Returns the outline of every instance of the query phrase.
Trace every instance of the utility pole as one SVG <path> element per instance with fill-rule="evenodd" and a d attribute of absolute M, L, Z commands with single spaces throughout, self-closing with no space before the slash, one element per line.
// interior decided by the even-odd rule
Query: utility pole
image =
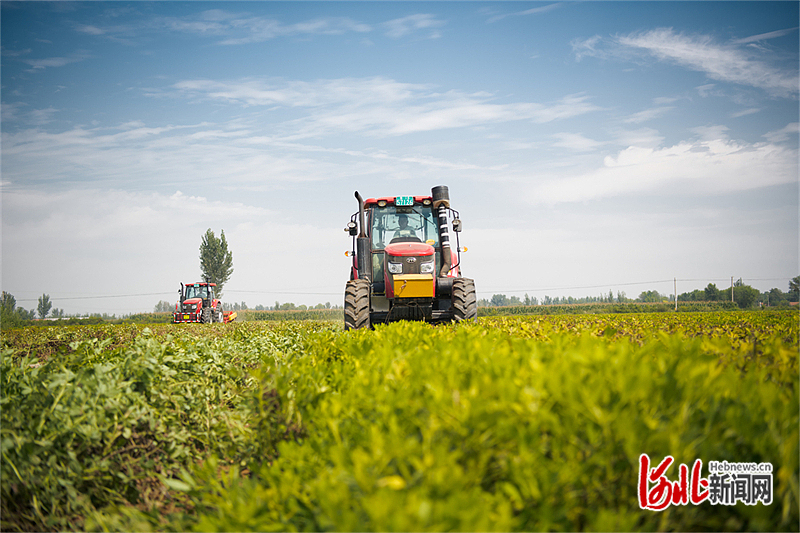
<path fill-rule="evenodd" d="M 733 275 L 731 278 L 731 301 L 733 304 L 734 300 L 734 288 Z"/>
<path fill-rule="evenodd" d="M 678 299 L 677 286 L 677 280 L 678 279 L 674 278 L 674 285 L 675 305 L 675 311 L 677 311 L 678 306 L 678 302 L 677 297 Z"/>

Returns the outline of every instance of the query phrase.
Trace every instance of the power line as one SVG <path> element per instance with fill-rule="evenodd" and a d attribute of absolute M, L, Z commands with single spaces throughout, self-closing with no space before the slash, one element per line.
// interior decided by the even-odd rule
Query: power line
<path fill-rule="evenodd" d="M 259 294 L 277 294 L 300 295 L 343 295 L 345 291 L 337 292 L 316 292 L 294 291 L 278 291 L 240 290 L 230 290 L 226 289 L 223 293 L 236 293 Z"/>
<path fill-rule="evenodd" d="M 97 299 L 120 298 L 132 297 L 149 296 L 158 296 L 171 295 L 172 293 L 163 292 L 159 293 L 144 293 L 138 294 L 116 295 L 79 296 L 77 297 L 57 297 L 49 296 L 51 302 L 56 300 L 60 301 L 65 300 L 82 300 Z M 22 299 L 16 300 L 14 301 L 25 302 L 35 302 L 39 299 Z"/>

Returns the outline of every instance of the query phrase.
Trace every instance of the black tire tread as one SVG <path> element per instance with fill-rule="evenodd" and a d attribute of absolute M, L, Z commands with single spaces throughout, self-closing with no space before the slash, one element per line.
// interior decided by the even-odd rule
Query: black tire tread
<path fill-rule="evenodd" d="M 453 281 L 452 296 L 453 318 L 457 322 L 468 320 L 477 320 L 477 304 L 474 280 L 467 278 L 455 278 Z"/>
<path fill-rule="evenodd" d="M 359 279 L 348 281 L 345 288 L 344 310 L 345 330 L 370 328 L 370 285 L 367 280 Z"/>

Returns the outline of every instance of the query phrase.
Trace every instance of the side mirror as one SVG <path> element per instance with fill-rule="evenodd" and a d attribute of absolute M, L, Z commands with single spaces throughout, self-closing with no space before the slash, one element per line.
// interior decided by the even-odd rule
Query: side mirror
<path fill-rule="evenodd" d="M 356 223 L 351 221 L 347 225 L 344 229 L 347 232 L 352 236 L 356 236 L 358 232 Z"/>
<path fill-rule="evenodd" d="M 462 230 L 462 224 L 460 220 L 461 219 L 454 219 L 452 223 L 453 225 L 453 230 L 456 232 L 461 232 Z"/>

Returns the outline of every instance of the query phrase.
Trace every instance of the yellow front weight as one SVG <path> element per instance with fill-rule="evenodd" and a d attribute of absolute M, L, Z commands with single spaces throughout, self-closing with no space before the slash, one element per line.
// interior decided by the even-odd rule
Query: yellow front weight
<path fill-rule="evenodd" d="M 403 275 L 395 275 L 393 279 L 395 297 L 402 298 L 432 298 L 434 295 L 434 279 L 432 274 L 405 274 Z"/>

